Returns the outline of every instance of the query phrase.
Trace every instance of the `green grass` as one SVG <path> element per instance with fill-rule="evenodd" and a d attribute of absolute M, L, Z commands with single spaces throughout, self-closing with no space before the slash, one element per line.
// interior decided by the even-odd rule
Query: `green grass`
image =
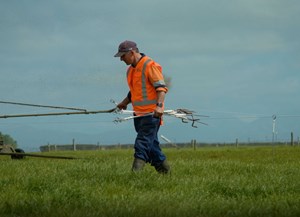
<path fill-rule="evenodd" d="M 50 216 L 139 216 L 269 216 L 300 216 L 300 147 L 250 147 L 230 148 L 206 148 L 194 150 L 190 149 L 164 149 L 172 168 L 172 174 L 167 176 L 158 174 L 149 164 L 141 173 L 135 174 L 130 171 L 132 160 L 133 150 L 115 150 L 75 152 L 53 152 L 47 154 L 81 157 L 77 160 L 66 160 L 48 159 L 28 157 L 24 160 L 12 160 L 7 156 L 0 156 L 0 216 L 29 216 L 33 217 Z"/>

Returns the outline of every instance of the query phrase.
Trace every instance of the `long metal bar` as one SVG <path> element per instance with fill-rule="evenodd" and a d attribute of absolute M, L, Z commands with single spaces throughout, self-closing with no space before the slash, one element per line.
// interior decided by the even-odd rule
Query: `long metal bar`
<path fill-rule="evenodd" d="M 75 110 L 82 111 L 87 111 L 86 109 L 76 108 L 71 107 L 55 106 L 46 105 L 34 104 L 22 103 L 16 102 L 4 101 L 0 101 L 0 103 L 5 104 L 19 105 L 23 106 L 38 107 L 48 108 L 59 109 Z"/>
<path fill-rule="evenodd" d="M 27 114 L 20 114 L 4 115 L 0 115 L 0 118 L 13 118 L 26 117 L 30 117 L 47 116 L 53 116 L 70 115 L 75 115 L 90 114 L 107 113 L 111 113 L 115 111 L 117 109 L 115 108 L 107 110 L 84 111 L 72 112 L 61 112 L 45 113 Z"/>
<path fill-rule="evenodd" d="M 22 153 L 0 153 L 0 155 L 7 155 L 22 156 L 38 157 L 43 158 L 48 158 L 63 159 L 79 159 L 74 157 L 59 156 L 43 155 L 36 154 Z"/>

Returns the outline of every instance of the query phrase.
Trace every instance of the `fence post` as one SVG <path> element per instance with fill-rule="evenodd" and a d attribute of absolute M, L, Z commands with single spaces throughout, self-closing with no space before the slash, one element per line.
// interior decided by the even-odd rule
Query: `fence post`
<path fill-rule="evenodd" d="M 293 132 L 291 132 L 291 146 L 294 146 L 293 136 Z"/>
<path fill-rule="evenodd" d="M 72 141 L 73 147 L 73 151 L 76 151 L 76 147 L 75 140 L 74 137 Z"/>
<path fill-rule="evenodd" d="M 238 142 L 238 138 L 236 138 L 236 147 L 238 147 L 239 143 Z"/>

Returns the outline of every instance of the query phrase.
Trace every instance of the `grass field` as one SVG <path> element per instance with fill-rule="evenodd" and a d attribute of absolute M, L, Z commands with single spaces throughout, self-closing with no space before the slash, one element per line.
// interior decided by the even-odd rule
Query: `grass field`
<path fill-rule="evenodd" d="M 28 157 L 24 160 L 12 160 L 7 156 L 0 156 L 0 213 L 0 217 L 17 216 L 29 216 L 33 217 L 50 216 L 88 216 L 180 216 L 300 216 L 300 147 L 281 147 L 276 146 L 272 147 L 235 147 L 187 149 L 164 149 L 172 168 L 172 175 L 161 175 L 148 165 L 142 173 L 135 174 L 130 171 L 132 160 L 133 150 L 129 149 L 98 151 L 72 152 L 54 152 L 45 154 L 75 156 L 81 158 L 76 160 L 67 160 L 47 159 Z"/>

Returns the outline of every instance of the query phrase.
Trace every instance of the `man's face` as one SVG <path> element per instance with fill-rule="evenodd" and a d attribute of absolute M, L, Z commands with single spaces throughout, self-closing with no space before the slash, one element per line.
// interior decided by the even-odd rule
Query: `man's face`
<path fill-rule="evenodd" d="M 128 65 L 129 65 L 133 63 L 134 59 L 133 51 L 129 51 L 120 57 L 120 60 L 125 62 L 127 66 Z"/>

